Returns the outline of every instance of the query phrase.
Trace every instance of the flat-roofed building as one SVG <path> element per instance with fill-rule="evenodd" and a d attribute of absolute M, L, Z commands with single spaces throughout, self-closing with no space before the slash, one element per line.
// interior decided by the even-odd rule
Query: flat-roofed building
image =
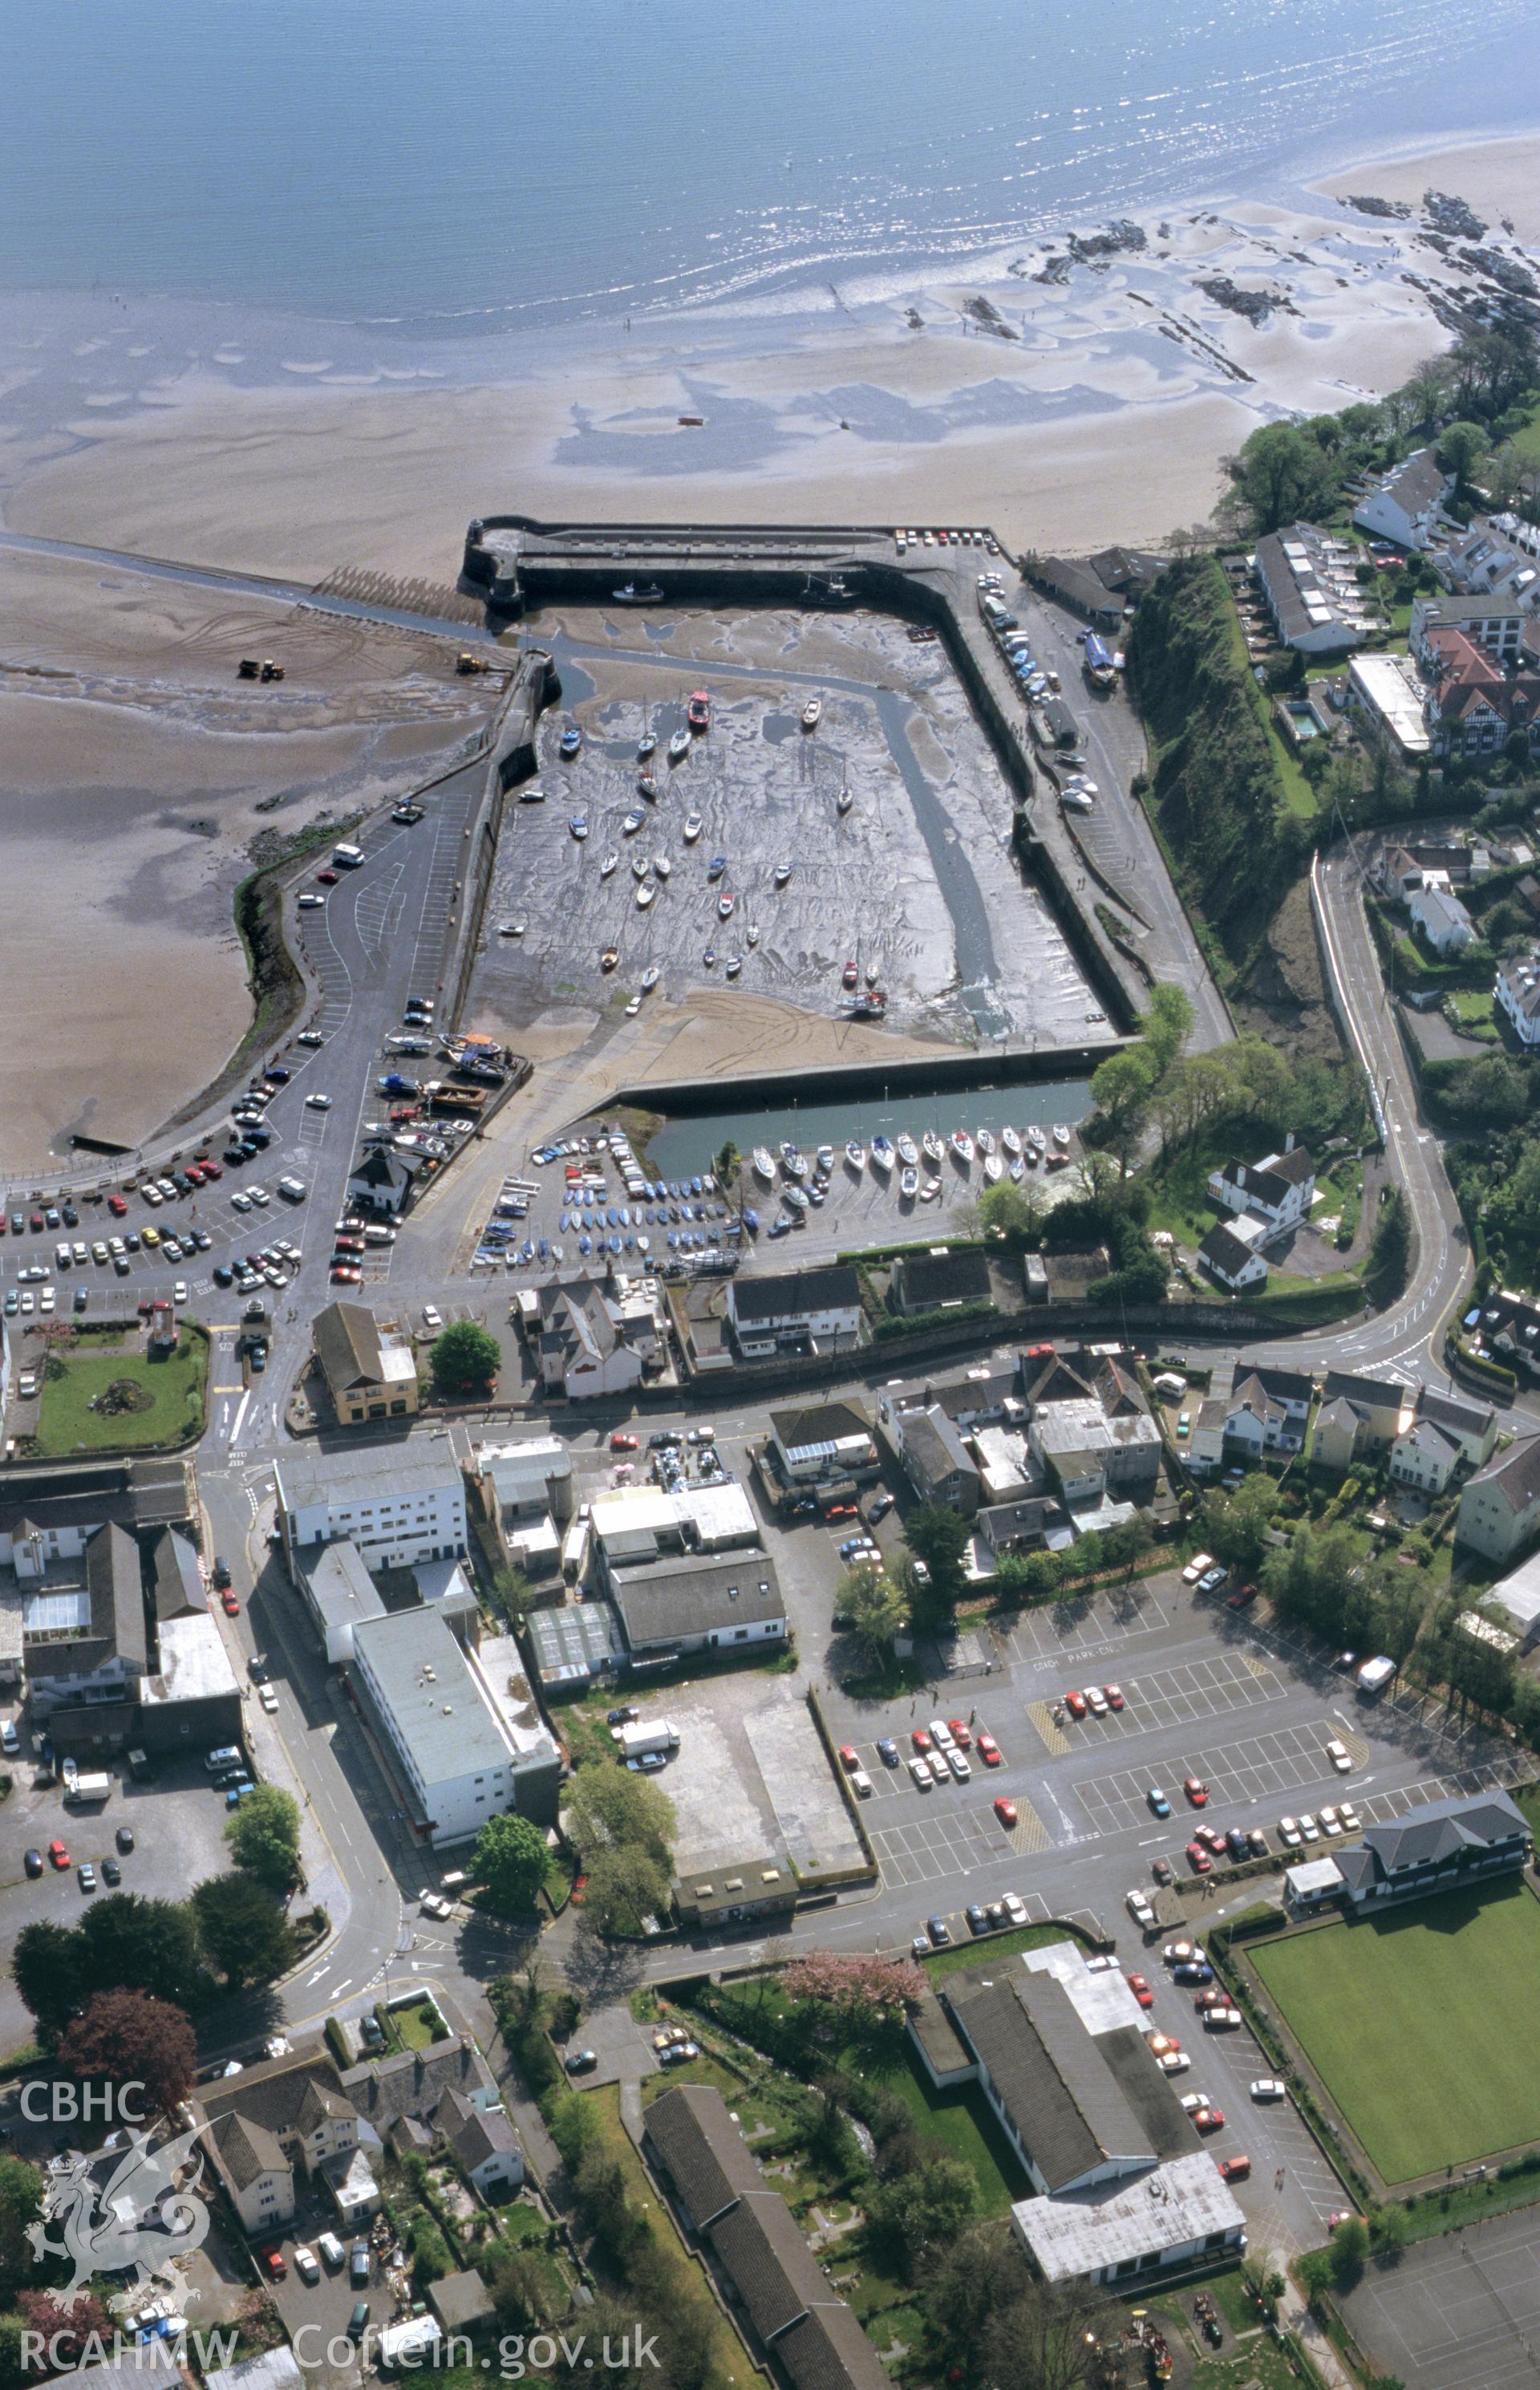
<path fill-rule="evenodd" d="M 278 1526 L 292 1574 L 295 1553 L 303 1547 L 346 1537 L 355 1544 L 367 1567 L 408 1567 L 422 1560 L 466 1557 L 468 1537 L 464 1480 L 448 1437 L 418 1437 L 404 1445 L 306 1458 L 281 1457 L 275 1466 Z"/>
<path fill-rule="evenodd" d="M 438 1847 L 472 1838 L 489 1818 L 514 1809 L 542 1824 L 553 1822 L 561 1762 L 550 1732 L 538 1723 L 520 1731 L 497 1701 L 477 1655 L 462 1649 L 446 1620 L 432 1610 L 420 1608 L 362 1622 L 353 1628 L 354 1674 L 415 1825 Z"/>

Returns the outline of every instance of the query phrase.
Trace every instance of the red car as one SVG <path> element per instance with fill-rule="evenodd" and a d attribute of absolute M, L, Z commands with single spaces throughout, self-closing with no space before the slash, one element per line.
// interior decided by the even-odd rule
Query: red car
<path fill-rule="evenodd" d="M 1001 1763 L 1001 1754 L 992 1736 L 985 1732 L 978 1734 L 976 1745 L 978 1755 L 986 1767 L 997 1767 Z"/>
<path fill-rule="evenodd" d="M 1130 1973 L 1125 1979 L 1140 2008 L 1147 2009 L 1152 2008 L 1154 1998 L 1153 1992 L 1147 1979 L 1140 1973 Z"/>
<path fill-rule="evenodd" d="M 1190 1804 L 1196 1808 L 1206 1805 L 1209 1795 L 1209 1788 L 1205 1782 L 1195 1776 L 1189 1775 L 1184 1779 L 1184 1791 Z"/>
<path fill-rule="evenodd" d="M 361 1284 L 362 1273 L 358 1267 L 337 1266 L 332 1268 L 329 1274 L 331 1283 L 355 1285 Z"/>
<path fill-rule="evenodd" d="M 1084 1692 L 1077 1690 L 1069 1690 L 1063 1696 L 1063 1704 L 1072 1716 L 1078 1719 L 1085 1716 L 1087 1713 L 1087 1704 Z"/>
<path fill-rule="evenodd" d="M 117 1217 L 125 1217 L 128 1209 L 126 1201 L 120 1194 L 109 1194 L 107 1200 L 109 1211 Z"/>
<path fill-rule="evenodd" d="M 853 1772 L 859 1766 L 858 1756 L 853 1746 L 843 1745 L 839 1747 L 839 1758 L 847 1771 Z"/>
<path fill-rule="evenodd" d="M 1009 1829 L 1015 1827 L 1018 1821 L 1018 1809 L 1014 1801 L 1003 1795 L 995 1798 L 994 1805 L 995 1811 L 1002 1825 Z"/>
<path fill-rule="evenodd" d="M 1211 1985 L 1197 1994 L 1194 1998 L 1195 2011 L 1200 2013 L 1211 2008 L 1229 2006 L 1229 1996 L 1222 1987 Z"/>
<path fill-rule="evenodd" d="M 1186 1856 L 1195 1874 L 1205 1875 L 1212 1871 L 1213 1864 L 1212 1857 L 1200 1843 L 1193 1841 L 1187 1845 Z"/>
<path fill-rule="evenodd" d="M 915 1750 L 919 1753 L 929 1753 L 932 1747 L 930 1736 L 925 1728 L 917 1727 L 911 1730 L 911 1741 Z"/>
<path fill-rule="evenodd" d="M 1201 2133 L 1214 2132 L 1224 2127 L 1225 2122 L 1224 2112 L 1216 2108 L 1200 2108 L 1193 2112 L 1191 2120 L 1195 2129 Z"/>
<path fill-rule="evenodd" d="M 316 876 L 318 881 L 323 884 L 336 884 L 339 879 L 339 875 L 337 871 L 328 867 L 321 870 Z"/>
<path fill-rule="evenodd" d="M 1242 2179 L 1250 2176 L 1252 2163 L 1248 2155 L 1236 2155 L 1218 2162 L 1218 2169 L 1223 2178 L 1227 2182 Z"/>
<path fill-rule="evenodd" d="M 610 1438 L 610 1449 L 614 1452 L 634 1452 L 639 1448 L 639 1440 L 636 1434 L 625 1431 L 616 1430 Z"/>
<path fill-rule="evenodd" d="M 1112 1683 L 1103 1686 L 1103 1693 L 1110 1709 L 1115 1712 L 1123 1710 L 1124 1705 L 1124 1697 L 1120 1686 Z"/>
<path fill-rule="evenodd" d="M 842 969 L 842 985 L 848 989 L 853 989 L 857 984 L 858 974 L 856 964 L 853 959 L 848 959 Z"/>
<path fill-rule="evenodd" d="M 233 1616 L 237 1615 L 239 1611 L 239 1600 L 232 1589 L 226 1588 L 221 1594 L 222 1606 L 227 1614 Z"/>
<path fill-rule="evenodd" d="M 286 2277 L 288 2269 L 286 2261 L 280 2250 L 273 2249 L 263 2253 L 263 2264 L 271 2279 L 281 2280 Z"/>
<path fill-rule="evenodd" d="M 958 1748 L 965 1750 L 971 1748 L 972 1741 L 970 1731 L 966 1723 L 956 1717 L 948 1721 L 950 1730 Z"/>
<path fill-rule="evenodd" d="M 70 1853 L 63 1842 L 57 1839 L 49 1843 L 48 1855 L 51 1862 L 58 1871 L 66 1871 L 71 1864 Z"/>

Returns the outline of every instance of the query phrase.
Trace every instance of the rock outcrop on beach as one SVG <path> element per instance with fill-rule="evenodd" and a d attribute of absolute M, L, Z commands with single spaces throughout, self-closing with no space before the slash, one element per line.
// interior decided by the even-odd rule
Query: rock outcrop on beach
<path fill-rule="evenodd" d="M 1426 219 L 1439 231 L 1455 237 L 1476 241 L 1482 240 L 1488 227 L 1465 200 L 1457 196 L 1429 189 L 1423 196 L 1423 207 Z"/>
<path fill-rule="evenodd" d="M 1002 339 L 1013 341 L 1020 338 L 1018 329 L 1007 322 L 992 302 L 982 295 L 972 295 L 964 303 L 964 313 L 970 317 L 983 329 Z"/>
<path fill-rule="evenodd" d="M 1226 276 L 1199 280 L 1197 287 L 1221 307 L 1246 319 L 1256 327 L 1263 326 L 1276 310 L 1298 315 L 1299 311 L 1285 293 L 1242 288 Z"/>
<path fill-rule="evenodd" d="M 1376 196 L 1353 194 L 1347 197 L 1343 204 L 1361 213 L 1386 219 L 1409 219 L 1413 212 L 1409 203 L 1386 199 Z"/>

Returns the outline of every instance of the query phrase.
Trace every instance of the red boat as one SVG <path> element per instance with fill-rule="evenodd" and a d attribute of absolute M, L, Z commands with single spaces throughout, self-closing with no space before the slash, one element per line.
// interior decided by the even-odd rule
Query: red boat
<path fill-rule="evenodd" d="M 857 966 L 853 959 L 849 959 L 844 965 L 842 974 L 842 983 L 847 990 L 854 990 L 858 983 L 859 975 Z"/>
<path fill-rule="evenodd" d="M 710 694 L 703 690 L 696 690 L 687 700 L 687 716 L 689 728 L 694 733 L 701 733 L 710 730 Z"/>

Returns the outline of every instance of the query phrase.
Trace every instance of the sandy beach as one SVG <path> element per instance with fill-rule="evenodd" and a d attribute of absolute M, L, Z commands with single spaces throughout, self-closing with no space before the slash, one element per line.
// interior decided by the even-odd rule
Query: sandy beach
<path fill-rule="evenodd" d="M 1062 241 L 1011 248 L 980 262 L 979 276 L 870 295 L 856 282 L 801 294 L 796 312 L 736 314 L 722 306 L 555 337 L 428 347 L 370 327 L 237 326 L 132 300 L 18 304 L 0 341 L 0 499 L 12 529 L 310 578 L 353 563 L 442 579 L 455 571 L 462 525 L 472 513 L 515 508 L 564 518 L 987 520 L 1018 547 L 1087 549 L 1114 539 L 1151 542 L 1209 512 L 1223 484 L 1219 460 L 1278 411 L 1324 411 L 1390 388 L 1446 341 L 1429 295 L 1461 279 L 1409 220 L 1358 215 L 1341 202 L 1354 190 L 1417 200 L 1431 183 L 1540 229 L 1540 205 L 1516 215 L 1540 144 L 1508 142 L 1343 171 L 1312 192 L 1196 206 L 1145 220 L 1142 244 L 1073 259 Z M 1234 311 L 1236 291 L 1268 302 L 1260 323 Z"/>
<path fill-rule="evenodd" d="M 13 532 L 314 582 L 352 565 L 452 585 L 470 516 L 513 508 L 559 518 L 991 523 L 1016 550 L 1084 551 L 1115 540 L 1153 544 L 1209 513 L 1223 485 L 1222 458 L 1278 412 L 1327 410 L 1390 388 L 1448 340 L 1431 302 L 1469 274 L 1432 245 L 1418 216 L 1427 188 L 1462 194 L 1510 255 L 1540 238 L 1540 141 L 1508 140 L 1356 166 L 1268 199 L 1225 199 L 1148 216 L 1132 239 L 1017 245 L 908 292 L 829 285 L 775 313 L 714 307 L 556 336 L 431 344 L 372 325 L 306 325 L 112 295 L 14 297 L 0 316 L 0 510 Z M 135 1144 L 219 1068 L 244 1028 L 248 1007 L 229 899 L 275 796 L 280 827 L 373 800 L 468 736 L 479 711 L 433 640 L 285 617 L 282 697 L 237 687 L 236 656 L 276 645 L 272 613 L 127 572 L 8 554 L 0 559 L 0 803 L 7 867 L 0 886 L 0 1006 L 34 1031 L 0 1068 L 0 1167 L 38 1169 L 70 1126 Z M 710 1001 L 691 1000 L 670 1035 L 667 1069 L 723 1069 L 749 1051 Z M 1362 193 L 1407 206 L 1406 216 L 1359 213 L 1345 203 Z M 62 948 L 93 959 L 66 989 L 54 960 Z"/>

